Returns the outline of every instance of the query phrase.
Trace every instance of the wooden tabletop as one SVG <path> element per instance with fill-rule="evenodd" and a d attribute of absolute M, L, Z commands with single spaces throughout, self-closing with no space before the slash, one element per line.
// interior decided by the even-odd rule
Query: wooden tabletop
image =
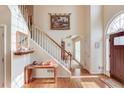
<path fill-rule="evenodd" d="M 40 64 L 36 65 L 30 64 L 25 67 L 29 69 L 42 68 L 57 68 L 59 66 L 56 64 Z"/>
<path fill-rule="evenodd" d="M 37 68 L 42 69 L 53 69 L 54 71 L 53 70 L 54 74 L 54 82 L 58 81 L 57 80 L 57 77 L 56 72 L 57 74 L 57 69 L 56 69 L 58 66 L 56 63 L 52 62 L 48 63 L 40 64 L 33 65 L 35 64 L 30 64 L 26 66 L 24 71 L 25 75 L 24 73 L 24 78 L 25 84 L 26 84 L 32 81 L 32 70 L 35 69 L 39 69 Z"/>

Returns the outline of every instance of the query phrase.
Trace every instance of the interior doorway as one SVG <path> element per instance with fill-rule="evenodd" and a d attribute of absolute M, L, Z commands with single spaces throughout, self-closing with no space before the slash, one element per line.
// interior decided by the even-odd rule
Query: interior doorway
<path fill-rule="evenodd" d="M 75 47 L 74 52 L 74 56 L 75 60 L 79 62 L 80 63 L 81 50 L 81 45 L 80 40 L 76 41 L 75 40 L 74 47 Z"/>
<path fill-rule="evenodd" d="M 4 25 L 0 25 L 0 88 L 4 87 L 5 85 L 4 86 L 5 80 L 5 46 L 6 48 L 5 43 L 5 32 L 6 34 L 5 30 L 6 32 L 5 27 Z"/>

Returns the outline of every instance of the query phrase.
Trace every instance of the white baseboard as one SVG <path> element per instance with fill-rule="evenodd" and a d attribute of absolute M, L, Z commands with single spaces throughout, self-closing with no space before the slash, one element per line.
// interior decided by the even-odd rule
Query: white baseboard
<path fill-rule="evenodd" d="M 105 74 L 102 72 L 96 72 L 90 71 L 90 74 Z"/>
<path fill-rule="evenodd" d="M 46 76 L 48 77 L 44 76 L 33 76 L 33 78 L 53 78 L 53 76 Z M 59 78 L 69 78 L 71 76 L 56 76 Z"/>

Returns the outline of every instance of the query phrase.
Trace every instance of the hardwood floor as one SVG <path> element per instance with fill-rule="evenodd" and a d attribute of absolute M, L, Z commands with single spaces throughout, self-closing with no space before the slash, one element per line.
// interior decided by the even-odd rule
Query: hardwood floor
<path fill-rule="evenodd" d="M 56 83 L 53 82 L 53 79 L 48 79 L 50 78 L 46 79 L 34 79 L 31 83 L 27 84 L 24 85 L 25 88 L 106 88 L 110 87 L 108 86 L 103 82 L 99 79 L 102 78 L 108 78 L 103 75 L 90 75 L 87 71 L 82 69 L 83 70 L 77 69 L 79 70 L 75 69 L 77 70 L 72 70 L 72 75 L 74 75 L 70 78 L 58 78 Z"/>

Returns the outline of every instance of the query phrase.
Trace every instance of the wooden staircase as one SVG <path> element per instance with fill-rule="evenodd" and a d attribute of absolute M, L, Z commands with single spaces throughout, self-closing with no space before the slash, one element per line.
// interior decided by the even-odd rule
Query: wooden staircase
<path fill-rule="evenodd" d="M 22 16 L 23 14 L 25 20 L 27 23 L 27 25 L 30 31 L 31 37 L 32 40 L 34 41 L 43 49 L 50 55 L 60 63 L 58 64 L 61 64 L 62 65 L 70 71 L 71 67 L 72 57 L 71 53 L 67 51 L 60 46 L 62 45 L 60 45 L 53 39 L 47 34 L 43 31 L 41 31 L 41 29 L 36 26 L 32 24 L 32 20 L 30 19 L 32 19 L 32 15 L 28 15 L 28 13 L 31 14 L 28 8 L 29 7 L 27 7 L 24 5 L 19 5 L 19 8 L 22 13 Z M 61 54 L 64 53 L 66 57 L 66 59 L 63 59 Z"/>

